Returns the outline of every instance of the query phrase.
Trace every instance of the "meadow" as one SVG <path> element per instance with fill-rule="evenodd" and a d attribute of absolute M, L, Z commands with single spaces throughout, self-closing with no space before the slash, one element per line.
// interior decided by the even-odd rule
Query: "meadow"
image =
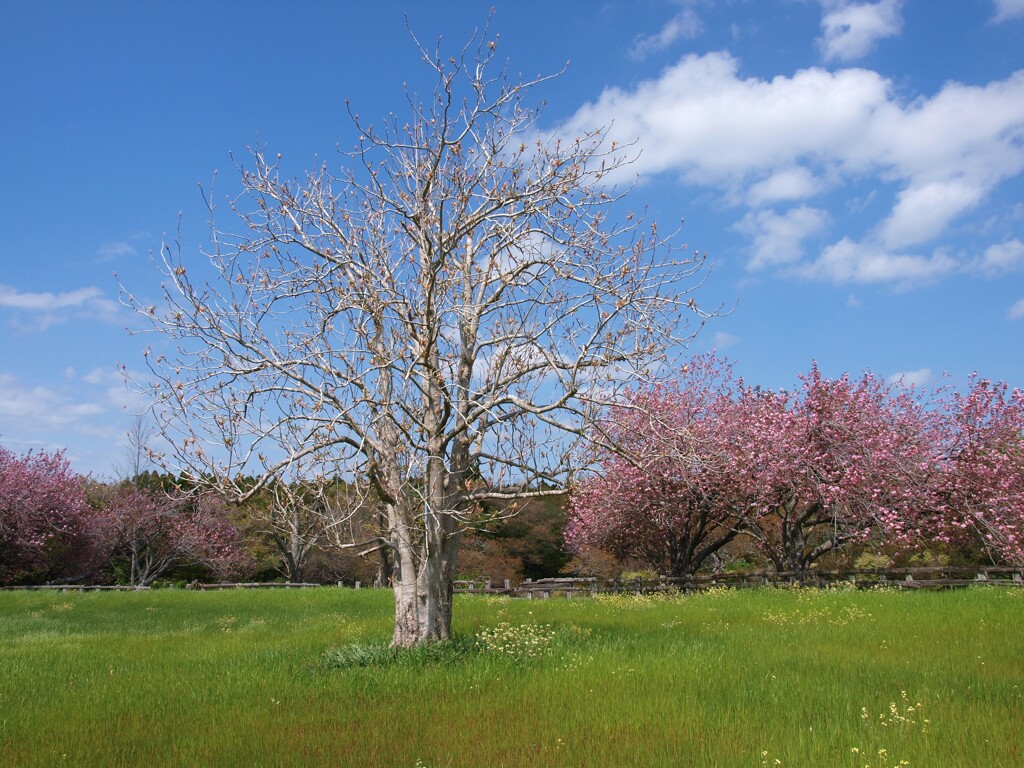
<path fill-rule="evenodd" d="M 1024 766 L 1024 590 L 984 588 L 937 592 L 779 590 L 721 591 L 672 598 L 626 596 L 528 601 L 466 595 L 456 597 L 455 643 L 427 653 L 390 654 L 386 649 L 394 603 L 388 591 L 324 588 L 290 591 L 78 593 L 0 592 L 0 766 L 391 766 L 399 768 L 531 766 L 914 767 Z"/>

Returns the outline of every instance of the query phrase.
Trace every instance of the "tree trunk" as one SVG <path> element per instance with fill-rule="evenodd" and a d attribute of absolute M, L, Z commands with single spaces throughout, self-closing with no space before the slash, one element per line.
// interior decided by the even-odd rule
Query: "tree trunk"
<path fill-rule="evenodd" d="M 289 550 L 286 563 L 288 571 L 287 576 L 289 582 L 302 583 L 304 578 L 303 570 L 305 555 L 305 545 L 300 530 L 299 512 L 293 512 L 292 522 L 289 533 Z"/>
<path fill-rule="evenodd" d="M 786 570 L 791 572 L 804 570 L 804 564 L 805 537 L 803 528 L 799 526 L 793 526 L 783 538 L 783 546 Z"/>
<path fill-rule="evenodd" d="M 395 604 L 395 622 L 392 647 L 409 647 L 451 638 L 453 583 L 458 536 L 436 536 L 429 533 L 425 538 L 432 546 L 414 548 L 400 541 L 395 562 L 393 585 Z"/>

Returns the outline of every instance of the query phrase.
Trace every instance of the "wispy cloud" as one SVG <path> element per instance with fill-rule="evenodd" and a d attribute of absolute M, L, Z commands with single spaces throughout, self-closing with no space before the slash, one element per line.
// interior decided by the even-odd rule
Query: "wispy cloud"
<path fill-rule="evenodd" d="M 736 345 L 740 342 L 740 337 L 726 332 L 719 331 L 714 334 L 713 341 L 713 345 L 715 349 L 720 350 Z"/>
<path fill-rule="evenodd" d="M 0 436 L 4 445 L 22 450 L 35 449 L 56 450 L 67 449 L 67 455 L 78 471 L 108 475 L 125 443 L 124 435 L 131 414 L 143 412 L 142 397 L 126 388 L 115 369 L 96 369 L 81 378 L 69 369 L 57 380 L 43 384 L 28 381 L 10 374 L 0 373 Z"/>
<path fill-rule="evenodd" d="M 637 37 L 630 49 L 630 57 L 639 60 L 669 47 L 680 39 L 695 39 L 703 33 L 703 23 L 695 11 L 691 8 L 685 8 L 681 12 L 671 19 L 656 33 Z"/>
<path fill-rule="evenodd" d="M 131 256 L 137 254 L 137 249 L 129 243 L 124 241 L 106 242 L 98 249 L 97 254 L 102 261 L 112 261 L 127 256 Z"/>
<path fill-rule="evenodd" d="M 926 367 L 917 370 L 897 372 L 892 375 L 887 379 L 889 383 L 896 384 L 901 384 L 905 386 L 922 387 L 930 383 L 933 379 L 933 373 L 931 369 Z"/>
<path fill-rule="evenodd" d="M 44 432 L 69 429 L 91 431 L 88 420 L 105 412 L 105 407 L 98 403 L 74 399 L 63 392 L 45 386 L 26 384 L 7 374 L 0 374 L 0 424 L 16 425 L 19 429 Z"/>
<path fill-rule="evenodd" d="M 74 317 L 86 317 L 112 322 L 116 320 L 120 307 L 118 303 L 105 297 L 103 291 L 96 287 L 89 287 L 63 292 L 24 292 L 10 286 L 0 285 L 0 308 L 12 309 L 18 316 L 17 326 L 41 330 Z"/>
<path fill-rule="evenodd" d="M 995 0 L 996 12 L 994 19 L 995 22 L 1001 22 L 1016 19 L 1024 18 L 1024 0 Z"/>
<path fill-rule="evenodd" d="M 1024 319 L 1024 299 L 1020 299 L 1011 306 L 1007 314 L 1008 318 L 1012 320 L 1017 320 Z"/>
<path fill-rule="evenodd" d="M 826 60 L 850 61 L 861 58 L 871 51 L 878 40 L 898 35 L 902 32 L 901 0 L 882 0 L 872 3 L 859 3 L 848 0 L 822 0 L 824 12 L 821 24 L 822 35 L 817 42 Z"/>
<path fill-rule="evenodd" d="M 27 382 L 10 374 L 0 373 L 0 434 L 6 433 L 5 427 L 17 427 L 19 431 L 40 434 L 59 431 L 88 435 L 109 436 L 118 432 L 112 423 L 123 418 L 124 413 L 139 413 L 152 402 L 143 395 L 128 388 L 123 374 L 113 366 L 94 369 L 82 376 L 67 368 L 62 379 L 45 385 Z M 137 381 L 143 381 L 146 377 L 142 372 L 131 372 Z"/>

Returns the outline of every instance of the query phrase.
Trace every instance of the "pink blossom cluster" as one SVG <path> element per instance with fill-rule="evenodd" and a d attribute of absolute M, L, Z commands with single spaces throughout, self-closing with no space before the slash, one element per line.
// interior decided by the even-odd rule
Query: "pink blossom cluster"
<path fill-rule="evenodd" d="M 943 418 L 936 420 L 933 437 L 940 456 L 932 487 L 933 495 L 931 514 L 921 518 L 922 528 L 938 540 L 957 543 L 979 539 L 986 548 L 1008 562 L 1024 565 L 1024 409 L 1024 390 L 1010 389 L 1006 383 L 994 383 L 974 375 L 967 394 L 952 391 L 944 392 Z"/>
<path fill-rule="evenodd" d="M 0 446 L 0 584 L 27 584 L 51 581 L 100 581 L 122 570 L 132 585 L 147 585 L 174 566 L 197 563 L 224 577 L 243 564 L 240 538 L 223 501 L 210 495 L 192 496 L 156 484 L 145 488 L 128 483 L 109 488 L 76 474 L 63 453 L 34 452 L 20 457 Z"/>
<path fill-rule="evenodd" d="M 117 489 L 105 504 L 99 518 L 112 557 L 123 560 L 131 585 L 146 586 L 177 564 L 202 564 L 221 576 L 230 575 L 242 564 L 238 530 L 229 520 L 226 507 L 222 500 L 209 494 L 192 497 L 155 488 L 139 487 L 127 484 Z"/>
<path fill-rule="evenodd" d="M 89 551 L 88 520 L 89 508 L 81 477 L 74 473 L 63 453 L 32 452 L 20 457 L 0 446 L 0 583 L 13 583 L 43 579 L 69 571 L 82 564 Z"/>
<path fill-rule="evenodd" d="M 901 549 L 934 543 L 983 547 L 996 560 L 1024 562 L 1024 395 L 975 377 L 966 395 L 947 388 L 929 393 L 885 382 L 870 374 L 827 379 L 815 364 L 793 391 L 766 391 L 734 378 L 730 364 L 711 354 L 694 358 L 675 383 L 629 393 L 597 430 L 596 473 L 573 489 L 566 539 L 570 547 L 595 546 L 618 556 L 644 559 L 674 574 L 690 573 L 737 536 L 745 536 L 778 570 L 802 570 L 849 542 L 877 541 Z"/>

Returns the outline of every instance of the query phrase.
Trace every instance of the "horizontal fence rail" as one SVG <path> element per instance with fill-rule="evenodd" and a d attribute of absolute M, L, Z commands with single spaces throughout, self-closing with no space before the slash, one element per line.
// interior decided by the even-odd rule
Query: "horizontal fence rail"
<path fill-rule="evenodd" d="M 679 591 L 688 592 L 720 587 L 743 588 L 803 586 L 823 588 L 839 584 L 865 588 L 884 586 L 906 589 L 934 589 L 984 585 L 995 586 L 1024 587 L 1024 567 L 1004 566 L 979 567 L 933 566 L 896 568 L 793 571 L 768 571 L 702 574 L 696 576 L 620 579 L 600 579 L 596 577 L 559 577 L 527 580 L 515 586 L 510 580 L 455 580 L 454 592 L 460 594 L 501 595 L 531 599 L 537 598 L 589 596 L 601 594 L 644 594 Z M 282 582 L 208 583 L 193 582 L 186 585 L 187 589 L 277 589 L 312 588 L 325 586 L 317 583 Z M 129 591 L 149 590 L 150 586 L 61 584 L 6 586 L 10 590 L 90 591 L 94 590 Z M 368 586 L 356 581 L 352 585 L 356 590 Z M 338 582 L 339 587 L 348 585 Z"/>
<path fill-rule="evenodd" d="M 92 585 L 70 584 L 49 584 L 45 585 L 28 585 L 8 586 L 3 588 L 7 590 L 46 590 L 69 591 L 90 591 L 99 590 L 122 591 L 142 591 L 149 590 L 150 586 L 116 585 Z"/>
<path fill-rule="evenodd" d="M 936 589 L 979 585 L 1002 586 L 1024 586 L 1024 567 L 973 567 L 937 566 L 876 569 L 741 572 L 647 579 L 550 578 L 526 581 L 514 587 L 508 579 L 502 582 L 457 580 L 454 584 L 456 593 L 505 595 L 530 599 L 557 596 L 569 597 L 627 593 L 640 594 L 674 591 L 695 591 L 721 587 L 741 588 L 802 586 L 823 588 L 839 584 L 851 584 L 858 588 L 869 588 L 881 585 L 909 589 Z"/>
<path fill-rule="evenodd" d="M 187 588 L 204 590 L 215 589 L 251 589 L 274 588 L 302 588 L 319 587 L 324 585 L 316 583 L 284 582 L 263 582 L 241 583 L 224 582 L 222 583 L 203 583 L 195 582 L 188 585 Z"/>

